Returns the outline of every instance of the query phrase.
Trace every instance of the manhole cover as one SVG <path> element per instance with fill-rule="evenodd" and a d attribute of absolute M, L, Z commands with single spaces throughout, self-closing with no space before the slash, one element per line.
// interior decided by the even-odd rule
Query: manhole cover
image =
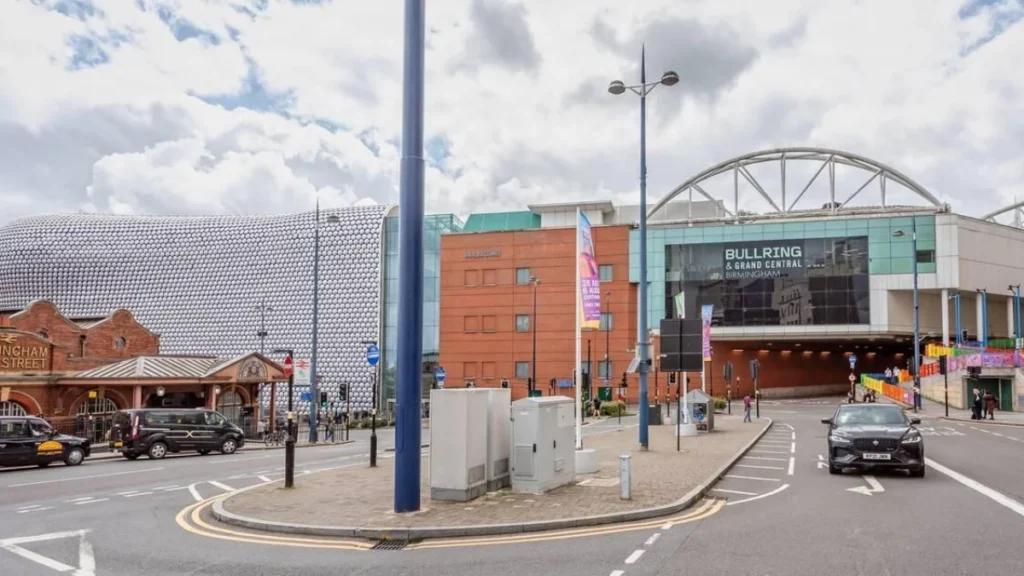
<path fill-rule="evenodd" d="M 408 541 L 402 540 L 382 540 L 373 546 L 372 550 L 404 550 L 408 544 Z"/>

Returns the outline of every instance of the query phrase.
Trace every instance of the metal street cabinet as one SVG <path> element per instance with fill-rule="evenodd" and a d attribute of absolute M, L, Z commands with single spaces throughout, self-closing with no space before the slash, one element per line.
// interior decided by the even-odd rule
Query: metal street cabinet
<path fill-rule="evenodd" d="M 713 398 L 701 390 L 697 389 L 687 393 L 686 398 L 691 416 L 691 422 L 695 424 L 698 430 L 704 430 L 709 432 L 714 429 L 714 402 Z"/>
<path fill-rule="evenodd" d="M 512 486 L 513 492 L 542 493 L 575 480 L 575 453 L 574 400 L 563 396 L 546 397 L 521 399 L 512 404 Z"/>
<path fill-rule="evenodd" d="M 486 471 L 487 463 L 489 390 L 473 388 L 431 389 L 430 440 L 430 479 L 431 498 L 438 500 L 468 501 L 487 493 Z"/>
<path fill-rule="evenodd" d="M 487 429 L 487 449 L 486 472 L 487 491 L 495 491 L 510 486 L 511 442 L 511 390 L 502 388 L 485 389 L 488 394 Z"/>

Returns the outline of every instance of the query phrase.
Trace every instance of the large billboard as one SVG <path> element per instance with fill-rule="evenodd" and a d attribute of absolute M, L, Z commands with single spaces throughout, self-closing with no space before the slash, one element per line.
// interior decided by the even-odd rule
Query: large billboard
<path fill-rule="evenodd" d="M 723 266 L 725 279 L 794 277 L 805 276 L 807 272 L 807 265 L 804 258 L 804 240 L 775 240 L 767 241 L 723 244 Z"/>

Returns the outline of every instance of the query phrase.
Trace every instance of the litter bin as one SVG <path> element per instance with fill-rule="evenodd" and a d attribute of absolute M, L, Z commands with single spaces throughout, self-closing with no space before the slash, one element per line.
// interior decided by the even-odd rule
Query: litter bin
<path fill-rule="evenodd" d="M 648 411 L 648 425 L 663 425 L 662 413 L 660 404 L 650 404 Z"/>

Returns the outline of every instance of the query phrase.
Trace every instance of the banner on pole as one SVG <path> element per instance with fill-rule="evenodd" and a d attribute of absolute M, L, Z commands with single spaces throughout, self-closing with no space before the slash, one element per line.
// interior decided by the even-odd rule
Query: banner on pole
<path fill-rule="evenodd" d="M 712 353 L 711 340 L 711 324 L 713 312 L 713 305 L 703 305 L 701 309 L 702 335 L 702 355 L 704 361 L 710 361 Z"/>
<path fill-rule="evenodd" d="M 578 283 L 579 287 L 581 312 L 580 317 L 582 328 L 596 329 L 600 328 L 601 311 L 601 294 L 599 269 L 596 259 L 591 226 L 587 217 L 583 212 L 579 211 L 577 231 L 577 247 L 579 262 L 579 274 Z"/>
<path fill-rule="evenodd" d="M 685 292 L 681 291 L 674 296 L 674 302 L 676 313 L 676 317 L 680 319 L 685 319 Z"/>

